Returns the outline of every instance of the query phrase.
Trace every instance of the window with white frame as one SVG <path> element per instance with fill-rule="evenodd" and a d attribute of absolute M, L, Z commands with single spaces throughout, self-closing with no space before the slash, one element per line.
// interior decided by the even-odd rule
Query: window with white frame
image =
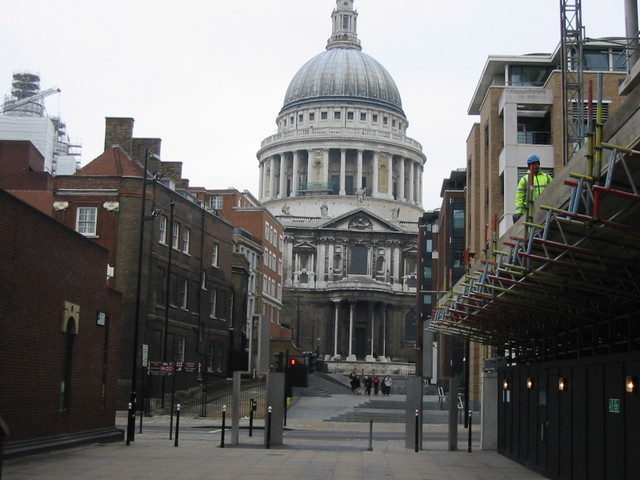
<path fill-rule="evenodd" d="M 212 266 L 218 267 L 219 244 L 218 243 L 214 243 L 212 247 Z"/>
<path fill-rule="evenodd" d="M 173 249 L 179 249 L 179 236 L 180 226 L 179 224 L 174 222 L 173 225 L 172 235 L 172 239 L 171 244 Z"/>
<path fill-rule="evenodd" d="M 209 313 L 210 318 L 217 318 L 217 290 L 215 289 L 211 289 L 210 292 L 209 299 L 210 311 L 210 315 Z"/>
<path fill-rule="evenodd" d="M 223 208 L 223 196 L 213 196 L 209 198 L 210 205 L 210 209 L 215 210 L 222 210 Z"/>
<path fill-rule="evenodd" d="M 86 236 L 97 236 L 97 207 L 78 207 L 77 212 L 76 226 L 76 230 L 80 233 Z"/>
<path fill-rule="evenodd" d="M 161 216 L 159 222 L 159 243 L 166 245 L 167 243 L 167 217 L 163 216 Z"/>
<path fill-rule="evenodd" d="M 189 254 L 190 248 L 190 230 L 187 226 L 183 229 L 182 242 L 182 249 L 183 253 L 188 254 Z"/>
<path fill-rule="evenodd" d="M 186 339 L 184 336 L 180 336 L 178 340 L 178 345 L 176 359 L 177 362 L 185 362 L 185 355 Z"/>
<path fill-rule="evenodd" d="M 187 311 L 188 305 L 188 279 L 182 278 L 180 282 L 179 303 L 180 308 Z"/>

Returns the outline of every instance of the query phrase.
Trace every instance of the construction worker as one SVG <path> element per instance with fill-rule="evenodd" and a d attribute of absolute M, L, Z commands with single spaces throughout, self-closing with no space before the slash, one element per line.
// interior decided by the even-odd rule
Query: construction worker
<path fill-rule="evenodd" d="M 552 180 L 551 176 L 543 172 L 540 168 L 540 160 L 537 155 L 533 154 L 527 158 L 527 163 L 529 171 L 519 180 L 515 198 L 515 213 L 513 216 L 513 223 L 517 222 L 520 217 L 527 212 L 528 206 L 536 199 Z"/>

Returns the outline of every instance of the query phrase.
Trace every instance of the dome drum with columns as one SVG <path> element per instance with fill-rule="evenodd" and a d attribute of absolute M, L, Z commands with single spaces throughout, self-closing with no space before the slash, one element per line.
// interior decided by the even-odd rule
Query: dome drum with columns
<path fill-rule="evenodd" d="M 426 158 L 419 143 L 405 135 L 409 122 L 405 116 L 399 91 L 392 77 L 380 63 L 362 52 L 357 33 L 357 14 L 351 0 L 338 0 L 332 15 L 332 35 L 328 41 L 326 51 L 312 58 L 296 73 L 287 89 L 283 106 L 276 119 L 278 133 L 263 140 L 258 155 L 260 170 L 260 200 L 285 227 L 283 259 L 283 297 L 285 322 L 300 327 L 298 348 L 320 351 L 330 358 L 384 361 L 393 357 L 413 360 L 415 339 L 416 265 L 417 222 L 422 213 L 422 175 Z"/>

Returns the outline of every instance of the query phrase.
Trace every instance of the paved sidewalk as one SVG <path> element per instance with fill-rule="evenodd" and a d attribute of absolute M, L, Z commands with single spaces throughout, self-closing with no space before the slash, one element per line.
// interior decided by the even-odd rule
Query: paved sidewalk
<path fill-rule="evenodd" d="M 359 439 L 339 441 L 331 438 L 331 431 L 369 431 L 368 423 L 325 422 L 323 418 L 351 408 L 367 399 L 349 395 L 334 395 L 330 397 L 302 397 L 288 410 L 287 429 L 324 431 L 328 439 L 293 439 L 288 445 L 285 431 L 284 445 L 265 449 L 263 430 L 254 430 L 252 438 L 244 427 L 239 434 L 239 445 L 230 445 L 231 431 L 225 434 L 225 448 L 220 448 L 220 420 L 204 418 L 180 418 L 179 446 L 175 448 L 175 428 L 173 438 L 169 440 L 169 417 L 155 417 L 143 420 L 143 434 L 136 433 L 135 441 L 128 447 L 125 442 L 89 445 L 5 461 L 2 480 L 105 480 L 109 479 L 132 480 L 136 479 L 235 480 L 379 480 L 532 480 L 545 478 L 492 451 L 448 451 L 446 442 L 432 442 L 421 452 L 405 448 L 404 440 L 374 440 L 372 451 L 368 451 L 368 441 Z M 404 432 L 403 424 L 379 424 L 373 429 L 388 432 Z M 425 425 L 425 431 L 439 431 L 447 427 L 440 425 Z M 123 412 L 118 414 L 118 424 L 124 426 L 127 417 Z M 199 426 L 196 430 L 182 430 L 187 426 Z"/>

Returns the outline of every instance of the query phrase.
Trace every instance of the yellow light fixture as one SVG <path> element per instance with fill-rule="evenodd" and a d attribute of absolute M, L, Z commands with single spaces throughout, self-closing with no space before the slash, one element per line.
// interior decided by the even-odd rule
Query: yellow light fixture
<path fill-rule="evenodd" d="M 565 391 L 567 388 L 567 381 L 564 377 L 560 377 L 559 380 L 558 385 L 558 389 L 561 391 Z"/>
<path fill-rule="evenodd" d="M 627 375 L 625 384 L 626 390 L 626 392 L 630 393 L 634 393 L 636 390 L 636 381 L 634 377 L 632 376 L 628 376 Z"/>
<path fill-rule="evenodd" d="M 527 390 L 528 389 L 532 389 L 534 386 L 534 380 L 532 377 L 528 377 L 526 383 Z"/>
<path fill-rule="evenodd" d="M 508 390 L 510 385 L 509 381 L 508 379 L 504 379 L 503 384 L 503 388 L 504 390 Z"/>

